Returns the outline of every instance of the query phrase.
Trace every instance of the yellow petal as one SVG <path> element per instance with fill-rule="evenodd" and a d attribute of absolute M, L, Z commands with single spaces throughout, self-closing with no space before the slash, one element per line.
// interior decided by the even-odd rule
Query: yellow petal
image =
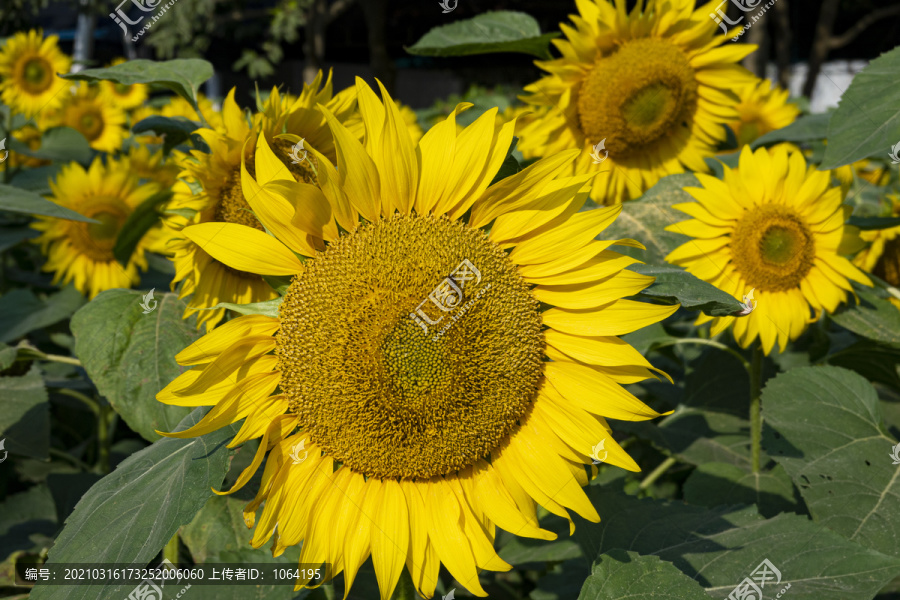
<path fill-rule="evenodd" d="M 237 224 L 212 222 L 189 226 L 183 230 L 183 234 L 217 260 L 236 270 L 263 275 L 293 275 L 303 271 L 303 264 L 286 246 L 271 236 L 250 227 Z"/>

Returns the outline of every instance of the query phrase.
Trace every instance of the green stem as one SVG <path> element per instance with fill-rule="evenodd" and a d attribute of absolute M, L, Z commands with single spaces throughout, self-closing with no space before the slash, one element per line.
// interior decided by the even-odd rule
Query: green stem
<path fill-rule="evenodd" d="M 418 600 L 419 597 L 415 589 L 415 586 L 408 571 L 408 569 L 404 568 L 401 573 L 400 579 L 390 600 Z"/>
<path fill-rule="evenodd" d="M 52 456 L 64 459 L 70 462 L 74 465 L 88 472 L 92 472 L 94 470 L 91 466 L 77 458 L 63 451 L 53 448 L 49 448 L 48 453 Z"/>
<path fill-rule="evenodd" d="M 716 341 L 700 338 L 685 338 L 662 343 L 653 347 L 655 350 L 671 346 L 694 343 L 694 344 L 710 346 L 727 352 L 739 360 L 744 367 L 749 370 L 751 366 L 746 359 L 739 353 L 726 345 Z"/>
<path fill-rule="evenodd" d="M 673 457 L 668 457 L 653 470 L 639 485 L 639 489 L 642 490 L 646 489 L 650 486 L 672 466 L 678 461 Z"/>
<path fill-rule="evenodd" d="M 752 354 L 752 363 L 749 370 L 750 384 L 750 414 L 751 436 L 751 464 L 753 473 L 760 473 L 760 465 L 762 421 L 760 401 L 761 397 L 761 384 L 763 357 L 763 353 L 759 339 L 754 344 Z"/>
<path fill-rule="evenodd" d="M 82 393 L 66 388 L 62 388 L 54 390 L 61 395 L 67 395 L 80 401 L 88 407 L 95 415 L 99 417 L 101 406 L 97 401 Z"/>
<path fill-rule="evenodd" d="M 112 409 L 108 404 L 100 407 L 97 420 L 98 432 L 97 438 L 98 446 L 99 467 L 104 474 L 110 472 L 110 449 L 111 445 L 110 426 L 110 417 L 112 413 Z"/>
<path fill-rule="evenodd" d="M 175 534 L 165 546 L 163 552 L 163 558 L 168 560 L 177 566 L 178 563 L 179 536 L 177 532 Z"/>
<path fill-rule="evenodd" d="M 78 366 L 82 366 L 82 363 L 77 358 L 59 355 L 45 354 L 36 348 L 25 345 L 18 347 L 17 361 L 26 360 L 43 360 Z"/>

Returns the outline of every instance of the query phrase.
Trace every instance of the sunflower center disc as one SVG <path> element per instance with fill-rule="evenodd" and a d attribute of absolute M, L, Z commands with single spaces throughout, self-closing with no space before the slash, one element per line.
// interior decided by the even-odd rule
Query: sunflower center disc
<path fill-rule="evenodd" d="M 73 222 L 72 226 L 73 236 L 73 242 L 82 253 L 95 260 L 102 261 L 115 260 L 112 251 L 119 230 L 126 220 L 130 210 L 117 199 L 110 198 L 97 201 L 96 205 L 86 208 L 81 208 L 77 211 L 89 218 L 96 220 L 98 223 Z"/>
<path fill-rule="evenodd" d="M 89 141 L 94 141 L 100 136 L 104 128 L 102 115 L 93 111 L 87 111 L 82 114 L 79 119 L 79 131 L 84 134 Z"/>
<path fill-rule="evenodd" d="M 732 252 L 734 265 L 752 287 L 768 291 L 780 291 L 797 288 L 812 266 L 815 255 L 814 239 L 806 224 L 792 211 L 780 205 L 766 205 L 746 214 L 735 228 L 732 238 Z"/>
<path fill-rule="evenodd" d="M 27 61 L 22 72 L 25 85 L 23 86 L 31 93 L 39 93 L 44 91 L 49 87 L 52 80 L 50 75 L 51 73 L 51 66 L 43 58 L 34 58 Z"/>
<path fill-rule="evenodd" d="M 310 154 L 306 149 L 294 151 L 295 145 L 286 140 L 280 139 L 275 139 L 273 143 L 273 150 L 285 166 L 294 176 L 299 181 L 307 183 L 316 184 L 317 180 L 314 168 L 318 168 L 318 163 L 314 156 Z"/>
<path fill-rule="evenodd" d="M 277 351 L 282 378 L 281 388 L 312 439 L 337 460 L 368 476 L 422 478 L 454 472 L 488 455 L 511 432 L 534 399 L 542 377 L 544 345 L 538 303 L 506 254 L 481 231 L 444 218 L 404 216 L 363 225 L 331 244 L 325 252 L 306 262 L 306 270 L 294 279 L 281 304 Z"/>
<path fill-rule="evenodd" d="M 582 129 L 591 145 L 606 139 L 605 147 L 614 158 L 627 158 L 645 153 L 658 141 L 669 136 L 675 127 L 688 127 L 697 106 L 697 84 L 694 71 L 684 53 L 675 46 L 661 39 L 645 38 L 626 43 L 613 54 L 599 59 L 583 83 L 577 102 L 578 114 Z"/>
<path fill-rule="evenodd" d="M 886 242 L 881 256 L 873 269 L 873 274 L 884 280 L 893 286 L 900 286 L 900 237 L 896 237 Z"/>

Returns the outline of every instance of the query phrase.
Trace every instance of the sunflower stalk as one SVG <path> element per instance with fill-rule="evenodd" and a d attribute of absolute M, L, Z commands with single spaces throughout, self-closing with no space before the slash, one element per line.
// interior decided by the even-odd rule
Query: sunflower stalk
<path fill-rule="evenodd" d="M 753 473 L 760 473 L 761 438 L 762 422 L 760 402 L 761 398 L 761 386 L 763 355 L 760 341 L 758 340 L 753 344 L 752 359 L 749 371 L 750 383 L 750 413 L 751 435 L 751 464 Z"/>
<path fill-rule="evenodd" d="M 409 573 L 408 569 L 404 568 L 401 573 L 398 583 L 390 600 L 419 600 L 419 597 L 415 589 L 415 586 Z"/>

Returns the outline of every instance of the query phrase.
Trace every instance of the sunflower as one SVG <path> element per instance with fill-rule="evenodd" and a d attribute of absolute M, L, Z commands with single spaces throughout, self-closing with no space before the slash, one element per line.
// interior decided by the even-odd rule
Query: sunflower
<path fill-rule="evenodd" d="M 554 540 L 537 522 L 536 504 L 571 521 L 569 510 L 595 522 L 600 518 L 582 490 L 589 478 L 585 467 L 593 446 L 604 441 L 608 463 L 634 471 L 639 468 L 613 439 L 605 419 L 644 420 L 659 416 L 620 386 L 653 376 L 651 364 L 618 336 L 666 318 L 678 307 L 650 305 L 626 299 L 654 281 L 623 268 L 638 261 L 608 249 L 615 244 L 636 245 L 632 240 L 599 241 L 594 238 L 618 216 L 620 206 L 579 212 L 586 200 L 590 175 L 562 176 L 578 153 L 574 149 L 542 160 L 490 186 L 511 144 L 515 122 L 498 124 L 495 107 L 457 135 L 455 119 L 464 104 L 414 143 L 395 104 L 382 87 L 383 103 L 361 79 L 356 84 L 365 130 L 364 145 L 325 108 L 337 149 L 337 165 L 313 150 L 321 186 L 284 181 L 284 168 L 261 134 L 256 152 L 257 177 L 242 169 L 242 183 L 249 205 L 271 234 L 237 223 L 202 223 L 185 229 L 183 233 L 231 269 L 293 278 L 274 316 L 250 314 L 234 319 L 179 353 L 178 362 L 190 368 L 159 393 L 158 400 L 174 405 L 215 407 L 194 427 L 168 436 L 190 438 L 244 420 L 232 448 L 262 435 L 258 452 L 231 491 L 245 485 L 270 449 L 258 494 L 243 512 L 256 548 L 273 538 L 274 555 L 303 541 L 300 562 L 333 565 L 331 576 L 343 572 L 348 591 L 361 565 L 371 553 L 382 600 L 389 599 L 405 564 L 420 595 L 432 597 L 441 563 L 473 593 L 484 597 L 477 571 L 510 569 L 492 549 L 496 525 L 517 535 Z"/>
<path fill-rule="evenodd" d="M 42 141 L 42 132 L 36 127 L 32 125 L 26 125 L 11 133 L 12 137 L 28 146 L 30 150 L 35 151 L 40 149 Z M 13 168 L 20 167 L 31 168 L 48 165 L 51 161 L 43 159 L 26 156 L 17 152 L 9 154 L 9 160 L 5 164 Z M 4 165 L 0 165 L 1 171 Z"/>
<path fill-rule="evenodd" d="M 7 39 L 0 52 L 0 99 L 15 113 L 21 113 L 30 118 L 45 110 L 53 110 L 59 106 L 63 98 L 62 91 L 70 84 L 58 77 L 56 73 L 67 73 L 71 65 L 71 61 L 57 46 L 58 36 L 43 37 L 42 32 L 33 30 L 26 33 L 20 32 Z"/>
<path fill-rule="evenodd" d="M 259 130 L 277 152 L 284 177 L 307 182 L 315 182 L 314 161 L 304 159 L 312 148 L 333 159 L 335 155 L 334 143 L 318 105 L 328 106 L 343 115 L 355 107 L 355 98 L 347 94 L 332 95 L 330 75 L 323 87 L 321 73 L 313 84 L 306 86 L 299 97 L 291 99 L 273 91 L 262 112 L 253 117 L 253 123 L 249 123 L 234 99 L 234 89 L 224 103 L 224 130 L 201 129 L 197 132 L 209 146 L 210 154 L 192 150 L 192 156 L 182 161 L 183 176 L 201 186 L 197 195 L 183 181 L 175 186 L 175 195 L 168 209 L 170 216 L 167 224 L 178 232 L 187 225 L 208 222 L 238 223 L 262 230 L 263 226 L 255 216 L 244 198 L 240 182 L 242 158 L 247 158 L 247 168 L 255 174 L 253 132 Z M 197 312 L 199 326 L 215 327 L 225 316 L 224 308 L 212 308 L 221 303 L 246 304 L 273 299 L 276 295 L 270 286 L 258 275 L 229 267 L 212 257 L 188 238 L 179 235 L 169 246 L 177 270 L 172 286 L 183 280 L 180 296 L 194 295 L 184 317 Z M 302 150 L 292 151 L 300 139 L 305 143 Z M 194 214 L 187 218 L 185 210 Z"/>
<path fill-rule="evenodd" d="M 99 95 L 102 100 L 108 103 L 119 107 L 124 110 L 131 110 L 142 106 L 148 97 L 148 86 L 143 84 L 126 85 L 106 80 L 99 82 Z M 118 58 L 112 62 L 110 66 L 114 66 L 128 62 L 123 58 Z"/>
<path fill-rule="evenodd" d="M 853 263 L 865 271 L 874 274 L 895 288 L 900 288 L 900 225 L 886 229 L 862 231 L 860 235 L 863 241 L 869 245 L 855 257 Z M 900 217 L 900 196 L 894 194 L 887 197 L 893 207 L 891 216 Z M 900 309 L 900 299 L 891 297 L 891 302 Z"/>
<path fill-rule="evenodd" d="M 104 100 L 98 96 L 97 89 L 81 81 L 72 94 L 66 94 L 62 105 L 59 110 L 42 122 L 44 128 L 59 125 L 70 127 L 82 133 L 92 148 L 99 151 L 113 153 L 122 146 L 126 133 L 125 127 L 126 113 L 115 104 Z"/>
<path fill-rule="evenodd" d="M 777 86 L 773 86 L 771 80 L 761 79 L 754 83 L 742 87 L 737 90 L 740 101 L 736 107 L 738 118 L 728 123 L 737 138 L 739 148 L 752 142 L 766 133 L 785 127 L 794 122 L 800 113 L 799 107 L 792 103 L 788 102 L 789 92 Z"/>
<path fill-rule="evenodd" d="M 673 205 L 694 218 L 672 225 L 666 229 L 695 238 L 672 251 L 665 260 L 685 267 L 689 272 L 738 298 L 753 292 L 753 310 L 747 317 L 699 317 L 698 324 L 712 320 L 712 335 L 717 334 L 733 324 L 735 340 L 746 348 L 758 337 L 765 353 L 769 353 L 777 340 L 781 352 L 806 329 L 813 310 L 817 317 L 822 311 L 833 312 L 852 290 L 849 279 L 871 286 L 871 280 L 839 254 L 858 240 L 858 229 L 844 225 L 850 209 L 842 204 L 843 196 L 839 187 L 830 187 L 830 174 L 808 166 L 801 152 L 790 152 L 784 147 L 751 151 L 746 145 L 741 152 L 739 167 L 733 170 L 726 167 L 723 181 L 703 174 L 697 175 L 703 187 L 684 189 L 698 202 Z"/>
<path fill-rule="evenodd" d="M 64 166 L 55 180 L 50 182 L 52 194 L 51 200 L 97 222 L 92 223 L 45 217 L 41 217 L 31 226 L 43 233 L 34 241 L 40 244 L 47 261 L 42 270 L 55 272 L 53 283 L 73 281 L 78 290 L 92 298 L 102 291 L 115 288 L 129 288 L 140 281 L 138 269 L 146 270 L 145 239 L 138 244 L 126 267 L 117 262 L 112 251 L 121 227 L 136 207 L 160 189 L 154 184 L 142 184 L 116 161 L 110 159 L 106 167 L 98 156 L 86 170 L 75 162 Z"/>
<path fill-rule="evenodd" d="M 180 166 L 174 161 L 166 161 L 162 148 L 154 150 L 144 144 L 133 144 L 124 155 L 120 157 L 121 163 L 126 170 L 131 172 L 139 178 L 156 182 L 164 189 L 169 189 L 173 187 L 181 170 Z"/>
<path fill-rule="evenodd" d="M 535 64 L 550 74 L 527 86 L 524 101 L 535 106 L 549 108 L 549 112 L 522 130 L 519 148 L 526 158 L 552 155 L 569 148 L 581 149 L 575 172 L 608 172 L 593 181 L 592 199 L 609 204 L 635 198 L 665 175 L 691 170 L 708 171 L 704 158 L 713 155 L 717 145 L 727 138 L 723 124 L 737 119 L 737 97 L 730 91 L 753 81 L 751 73 L 736 63 L 756 49 L 753 45 L 727 43 L 728 35 L 715 35 L 718 30 L 705 5 L 694 10 L 694 0 L 638 0 L 630 14 L 626 9 L 626 0 L 580 0 L 577 4 L 580 15 L 571 17 L 575 26 L 560 25 L 567 40 L 553 40 L 563 57 Z"/>

